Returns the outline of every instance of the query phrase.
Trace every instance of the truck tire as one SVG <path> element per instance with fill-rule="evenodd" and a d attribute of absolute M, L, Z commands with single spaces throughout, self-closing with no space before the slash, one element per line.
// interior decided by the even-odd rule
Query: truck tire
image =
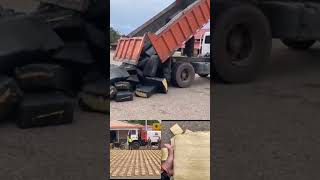
<path fill-rule="evenodd" d="M 271 42 L 272 38 L 269 23 L 267 19 L 261 11 L 255 7 L 250 5 L 243 5 L 241 6 L 235 6 L 228 9 L 222 14 L 218 18 L 215 24 L 214 39 L 214 58 L 213 60 L 215 73 L 218 78 L 226 82 L 233 82 L 235 83 L 251 81 L 256 77 L 260 70 L 265 64 L 270 55 L 271 49 Z"/>
<path fill-rule="evenodd" d="M 314 40 L 299 40 L 287 39 L 283 39 L 281 40 L 283 44 L 287 46 L 289 48 L 296 50 L 305 50 L 311 47 L 316 41 Z"/>
<path fill-rule="evenodd" d="M 133 142 L 132 145 L 132 149 L 137 150 L 141 147 L 140 146 L 139 142 Z"/>
<path fill-rule="evenodd" d="M 183 88 L 189 87 L 192 83 L 195 77 L 195 71 L 193 67 L 190 63 L 184 62 L 176 62 L 173 67 L 172 76 L 172 84 L 178 87 Z"/>

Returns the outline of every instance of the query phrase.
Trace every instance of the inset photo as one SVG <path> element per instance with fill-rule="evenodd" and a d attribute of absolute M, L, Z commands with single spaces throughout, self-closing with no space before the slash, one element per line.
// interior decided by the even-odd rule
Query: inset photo
<path fill-rule="evenodd" d="M 193 180 L 197 179 L 202 180 L 210 180 L 210 121 L 167 121 L 162 120 L 162 134 L 161 149 L 162 153 L 161 162 L 161 180 Z"/>
<path fill-rule="evenodd" d="M 115 120 L 110 122 L 110 179 L 160 179 L 161 169 L 160 165 L 161 155 L 161 121 L 157 120 L 137 120 L 121 121 Z"/>
<path fill-rule="evenodd" d="M 210 119 L 210 0 L 164 0 L 153 1 L 141 0 L 138 7 L 137 2 L 129 0 L 111 0 L 110 35 L 110 93 L 111 101 L 110 105 L 111 113 L 111 119 L 179 119 L 183 120 L 192 119 L 206 120 Z"/>

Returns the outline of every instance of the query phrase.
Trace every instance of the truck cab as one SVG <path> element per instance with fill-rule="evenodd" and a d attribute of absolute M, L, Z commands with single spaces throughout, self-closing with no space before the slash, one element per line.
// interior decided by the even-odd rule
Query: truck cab
<path fill-rule="evenodd" d="M 201 38 L 201 43 L 200 56 L 205 57 L 210 57 L 210 32 L 205 32 L 203 36 L 203 38 Z"/>

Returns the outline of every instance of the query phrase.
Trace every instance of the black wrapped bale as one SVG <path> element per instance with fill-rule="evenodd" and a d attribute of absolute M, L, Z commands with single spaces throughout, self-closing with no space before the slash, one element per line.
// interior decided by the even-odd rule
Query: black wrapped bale
<path fill-rule="evenodd" d="M 18 112 L 17 125 L 21 128 L 29 128 L 39 126 L 57 125 L 60 124 L 70 123 L 73 121 L 74 107 L 74 103 L 73 99 L 68 97 L 61 93 L 55 92 L 51 92 L 49 93 L 35 94 L 31 94 L 25 95 L 23 102 L 19 105 Z"/>
<path fill-rule="evenodd" d="M 147 62 L 143 70 L 143 75 L 146 76 L 152 77 L 156 76 L 160 63 L 160 61 L 157 55 L 153 55 Z"/>
<path fill-rule="evenodd" d="M 144 85 L 149 85 L 156 86 L 158 91 L 159 92 L 163 93 L 167 93 L 168 91 L 168 84 L 166 78 L 149 77 L 148 77 L 146 77 L 144 83 Z"/>
<path fill-rule="evenodd" d="M 125 80 L 130 76 L 128 72 L 124 69 L 117 66 L 112 66 L 114 67 L 110 67 L 110 83 L 113 84 L 116 82 Z"/>
<path fill-rule="evenodd" d="M 117 90 L 114 86 L 110 86 L 110 99 L 113 99 L 117 93 Z"/>
<path fill-rule="evenodd" d="M 22 92 L 15 81 L 11 78 L 4 76 L 0 76 L 0 121 L 6 120 L 10 114 L 16 110 L 16 107 L 21 100 L 22 96 Z"/>
<path fill-rule="evenodd" d="M 67 91 L 69 92 L 72 87 L 71 75 L 69 74 L 67 70 L 59 65 L 53 64 L 30 64 L 25 66 L 21 67 L 15 69 L 15 76 L 21 88 L 25 91 L 32 91 L 55 90 L 62 90 Z"/>
<path fill-rule="evenodd" d="M 132 101 L 133 99 L 133 93 L 129 91 L 120 91 L 116 94 L 115 99 L 116 103 L 117 102 Z"/>
<path fill-rule="evenodd" d="M 134 65 L 126 63 L 122 63 L 119 67 L 124 69 L 131 75 L 137 74 L 136 69 L 138 68 Z"/>
<path fill-rule="evenodd" d="M 80 103 L 81 107 L 82 107 L 86 110 L 95 112 L 106 113 L 110 112 L 110 101 L 108 97 L 104 96 L 100 96 L 92 94 L 82 92 L 81 94 L 80 92 Z"/>
<path fill-rule="evenodd" d="M 139 97 L 147 98 L 151 97 L 155 92 L 156 94 L 157 88 L 156 86 L 141 86 L 137 88 L 135 92 L 135 95 Z"/>
<path fill-rule="evenodd" d="M 132 86 L 131 86 L 130 82 L 124 81 L 118 81 L 120 82 L 116 82 L 114 85 L 114 86 L 118 91 L 125 90 L 132 90 Z"/>
<path fill-rule="evenodd" d="M 86 83 L 83 87 L 82 92 L 84 92 L 90 94 L 96 95 L 98 96 L 109 97 L 108 86 L 109 86 L 107 80 L 103 78 L 101 78 L 97 80 L 92 82 Z"/>

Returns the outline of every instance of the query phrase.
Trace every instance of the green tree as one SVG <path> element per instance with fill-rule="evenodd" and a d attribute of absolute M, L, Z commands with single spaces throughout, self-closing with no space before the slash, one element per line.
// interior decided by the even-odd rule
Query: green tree
<path fill-rule="evenodd" d="M 120 37 L 121 36 L 119 32 L 117 31 L 112 27 L 110 27 L 110 43 L 112 43 L 117 42 L 117 41 Z"/>

